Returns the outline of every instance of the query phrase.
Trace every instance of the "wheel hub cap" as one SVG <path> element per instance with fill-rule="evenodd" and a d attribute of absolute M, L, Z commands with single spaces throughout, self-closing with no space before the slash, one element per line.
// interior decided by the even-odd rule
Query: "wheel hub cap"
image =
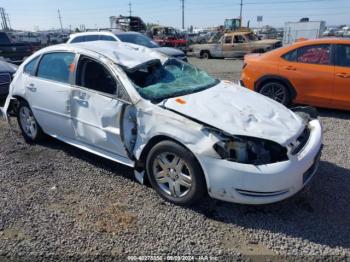
<path fill-rule="evenodd" d="M 192 176 L 187 165 L 185 161 L 176 155 L 172 153 L 161 153 L 155 160 L 153 166 L 153 172 L 156 181 L 161 190 L 167 194 L 173 197 L 183 197 L 189 192 L 192 185 Z"/>

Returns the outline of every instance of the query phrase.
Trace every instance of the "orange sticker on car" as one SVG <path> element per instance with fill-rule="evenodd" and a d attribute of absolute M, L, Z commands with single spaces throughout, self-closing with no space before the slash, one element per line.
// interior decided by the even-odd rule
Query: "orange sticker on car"
<path fill-rule="evenodd" d="M 175 101 L 180 104 L 186 104 L 186 101 L 180 98 L 177 98 Z"/>

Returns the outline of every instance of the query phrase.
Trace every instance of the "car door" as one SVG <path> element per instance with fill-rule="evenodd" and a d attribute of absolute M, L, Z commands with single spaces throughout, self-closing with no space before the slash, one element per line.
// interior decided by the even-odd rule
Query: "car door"
<path fill-rule="evenodd" d="M 24 78 L 25 93 L 33 113 L 39 124 L 45 132 L 51 135 L 69 139 L 73 137 L 73 130 L 71 122 L 70 110 L 70 106 L 69 106 L 72 87 L 70 83 L 71 79 L 71 68 L 74 68 L 74 61 L 76 54 L 69 52 L 55 52 L 43 54 L 40 58 L 35 59 L 24 68 L 25 80 Z"/>
<path fill-rule="evenodd" d="M 223 38 L 223 56 L 226 58 L 230 58 L 234 57 L 234 50 L 233 39 L 232 35 L 225 35 Z"/>
<path fill-rule="evenodd" d="M 334 68 L 331 57 L 331 44 L 317 44 L 315 45 L 307 45 L 291 51 L 283 55 L 281 63 L 279 65 L 279 74 L 291 82 L 296 91 L 297 95 L 295 102 L 309 104 L 317 106 L 328 106 L 331 101 L 331 98 L 333 94 Z"/>
<path fill-rule="evenodd" d="M 336 46 L 335 53 L 334 88 L 334 92 L 332 104 L 335 107 L 341 109 L 346 109 L 350 110 L 350 44 L 340 44 Z"/>
<path fill-rule="evenodd" d="M 127 94 L 120 90 L 124 88 L 116 78 L 112 72 L 107 66 L 92 58 L 87 56 L 81 56 L 78 63 L 75 80 L 75 87 L 72 93 L 71 100 L 71 112 L 73 128 L 75 133 L 75 138 L 79 141 L 87 145 L 94 150 L 103 151 L 103 153 L 117 155 L 117 156 L 127 158 L 127 153 L 121 138 L 121 119 L 123 106 L 130 104 L 125 97 L 120 97 L 120 93 Z"/>
<path fill-rule="evenodd" d="M 248 53 L 249 53 L 250 48 L 249 47 L 249 41 L 246 39 L 241 35 L 235 35 L 233 39 L 233 49 L 235 57 L 239 57 L 243 56 Z"/>

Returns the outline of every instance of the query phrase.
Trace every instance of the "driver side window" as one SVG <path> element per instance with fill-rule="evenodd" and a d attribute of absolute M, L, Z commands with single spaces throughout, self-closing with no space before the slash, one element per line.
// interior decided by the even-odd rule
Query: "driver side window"
<path fill-rule="evenodd" d="M 96 91 L 112 95 L 116 95 L 119 98 L 125 101 L 130 101 L 129 97 L 123 86 L 117 81 L 106 67 L 100 63 L 96 61 L 85 56 L 81 56 L 78 64 L 76 76 L 76 85 L 90 89 Z"/>
<path fill-rule="evenodd" d="M 78 64 L 76 81 L 76 85 L 87 88 L 93 90 L 105 93 L 114 95 L 117 91 L 117 86 L 115 80 L 108 70 L 101 64 L 89 58 L 83 56 L 80 59 Z"/>

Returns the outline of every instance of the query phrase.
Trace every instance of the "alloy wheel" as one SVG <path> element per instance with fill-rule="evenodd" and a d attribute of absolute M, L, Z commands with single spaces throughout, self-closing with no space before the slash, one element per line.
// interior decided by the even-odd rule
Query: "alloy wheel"
<path fill-rule="evenodd" d="M 23 106 L 23 107 L 20 108 L 19 115 L 21 125 L 23 130 L 27 136 L 33 139 L 37 136 L 38 128 L 37 124 L 32 112 L 31 111 L 28 107 Z"/>
<path fill-rule="evenodd" d="M 287 89 L 282 85 L 278 83 L 270 83 L 263 86 L 260 91 L 261 94 L 270 98 L 282 104 L 286 104 L 288 97 Z"/>
<path fill-rule="evenodd" d="M 155 180 L 158 185 L 160 189 L 168 195 L 178 198 L 184 197 L 190 190 L 192 185 L 192 175 L 185 161 L 174 153 L 164 152 L 157 156 L 154 161 L 153 166 L 153 172 Z"/>

